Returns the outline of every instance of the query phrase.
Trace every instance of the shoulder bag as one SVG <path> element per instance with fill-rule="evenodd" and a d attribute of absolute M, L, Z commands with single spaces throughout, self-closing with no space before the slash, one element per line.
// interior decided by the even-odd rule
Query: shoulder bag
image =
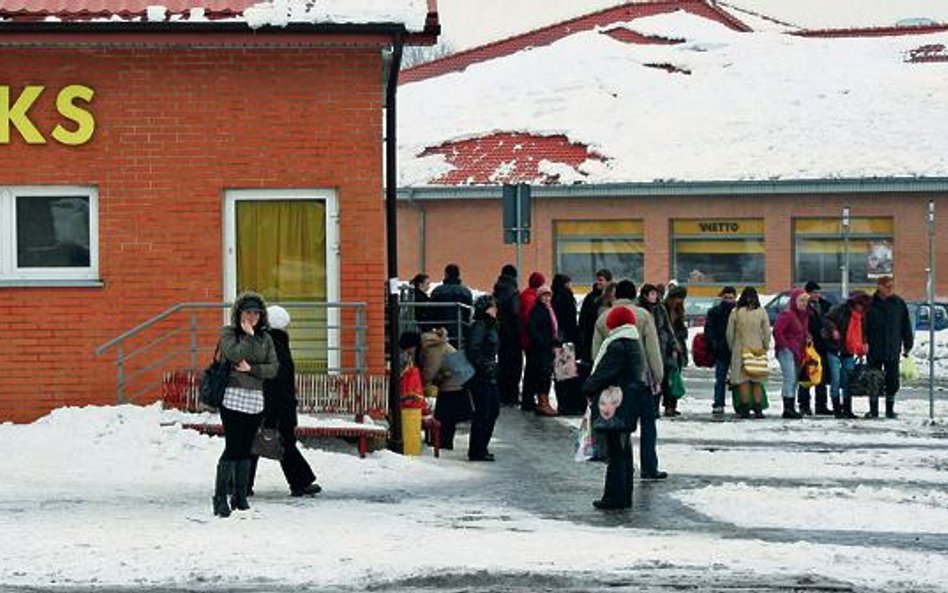
<path fill-rule="evenodd" d="M 282 460 L 284 453 L 284 447 L 278 430 L 274 428 L 261 427 L 256 434 L 251 449 L 252 454 L 271 459 L 278 460 Z"/>
<path fill-rule="evenodd" d="M 212 362 L 203 372 L 199 388 L 199 402 L 209 408 L 216 409 L 221 407 L 231 371 L 231 363 L 225 360 L 221 360 L 220 351 L 220 343 L 218 342 Z"/>

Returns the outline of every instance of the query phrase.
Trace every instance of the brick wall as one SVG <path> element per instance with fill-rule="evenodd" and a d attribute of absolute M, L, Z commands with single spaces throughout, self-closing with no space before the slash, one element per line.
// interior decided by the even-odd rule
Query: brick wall
<path fill-rule="evenodd" d="M 6 337 L 0 346 L 0 420 L 28 421 L 57 406 L 114 401 L 114 357 L 95 357 L 93 348 L 180 301 L 223 301 L 222 210 L 226 188 L 335 188 L 340 204 L 341 300 L 369 302 L 369 361 L 374 370 L 381 370 L 383 345 L 384 217 L 382 206 L 382 109 L 384 100 L 379 53 L 368 49 L 93 49 L 4 49 L 0 55 L 0 79 L 16 97 L 24 84 L 42 84 L 48 88 L 29 115 L 48 139 L 47 145 L 28 146 L 11 130 L 11 144 L 0 146 L 0 185 L 74 184 L 99 188 L 100 288 L 0 288 L 0 321 Z M 55 110 L 55 91 L 68 84 L 88 85 L 97 92 L 91 106 L 97 129 L 91 142 L 77 147 L 63 147 L 48 137 L 59 118 Z"/>
<path fill-rule="evenodd" d="M 537 269 L 551 278 L 554 264 L 553 225 L 554 220 L 603 220 L 625 218 L 644 220 L 645 280 L 655 283 L 668 281 L 670 270 L 670 220 L 677 218 L 765 218 L 766 292 L 775 293 L 787 288 L 792 282 L 792 219 L 796 217 L 838 217 L 843 206 L 848 203 L 853 217 L 872 216 L 892 216 L 895 222 L 894 263 L 898 292 L 908 299 L 924 298 L 928 248 L 926 220 L 928 199 L 936 196 L 937 228 L 948 229 L 948 196 L 925 194 L 880 194 L 874 195 L 756 196 L 724 197 L 685 197 L 536 199 L 534 203 L 532 243 L 523 247 L 522 277 Z M 454 262 L 460 265 L 465 282 L 475 288 L 490 290 L 503 264 L 516 262 L 516 247 L 502 244 L 500 201 L 476 200 L 416 201 L 416 207 L 402 201 L 399 206 L 399 264 L 401 278 L 411 278 L 421 263 L 418 224 L 420 207 L 425 211 L 425 264 L 433 279 L 439 279 L 445 263 Z M 942 270 L 948 269 L 948 244 L 936 242 L 936 257 Z M 938 273 L 937 293 L 948 296 L 948 273 Z"/>

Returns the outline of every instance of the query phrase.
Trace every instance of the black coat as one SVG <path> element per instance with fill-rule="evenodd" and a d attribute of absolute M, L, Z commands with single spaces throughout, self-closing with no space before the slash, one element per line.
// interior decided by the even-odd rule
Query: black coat
<path fill-rule="evenodd" d="M 704 332 L 707 338 L 709 346 L 717 361 L 731 361 L 731 351 L 728 345 L 726 337 L 727 328 L 729 317 L 735 306 L 734 302 L 723 301 L 710 308 L 707 314 Z"/>
<path fill-rule="evenodd" d="M 817 301 L 811 300 L 808 305 L 809 321 L 809 332 L 818 353 L 825 355 L 829 347 L 825 339 L 824 322 L 826 314 L 830 311 L 830 305 L 826 300 L 821 298 Z"/>
<path fill-rule="evenodd" d="M 851 355 L 846 346 L 846 338 L 852 317 L 852 305 L 847 301 L 833 306 L 824 317 L 823 324 L 823 340 L 828 352 L 843 355 Z M 868 339 L 867 326 L 867 314 L 862 317 L 862 327 L 864 339 Z M 833 337 L 833 330 L 838 331 L 839 339 Z"/>
<path fill-rule="evenodd" d="M 458 279 L 445 279 L 443 283 L 432 291 L 430 299 L 432 303 L 461 303 L 469 306 L 473 306 L 473 296 L 470 290 Z M 433 307 L 434 320 L 440 323 L 447 330 L 450 342 L 453 346 L 457 347 L 459 343 L 458 326 L 457 328 L 458 310 L 453 307 Z M 462 327 L 468 325 L 470 321 L 470 309 L 464 308 L 461 312 Z"/>
<path fill-rule="evenodd" d="M 297 401 L 295 387 L 295 366 L 289 346 L 289 337 L 286 331 L 270 328 L 269 333 L 273 342 L 279 364 L 277 375 L 272 379 L 263 382 L 265 425 L 272 427 L 295 427 L 297 423 Z"/>
<path fill-rule="evenodd" d="M 610 386 L 619 386 L 623 393 L 623 403 L 619 408 L 619 413 L 624 414 L 627 426 L 634 431 L 644 405 L 653 405 L 648 401 L 646 384 L 641 380 L 644 375 L 644 353 L 638 340 L 619 338 L 610 343 L 595 369 L 584 383 L 582 388 L 583 394 L 591 401 L 591 411 L 593 415 L 598 414 L 598 407 L 595 400 L 604 389 Z"/>
<path fill-rule="evenodd" d="M 867 339 L 869 347 L 869 358 L 876 361 L 897 361 L 901 353 L 911 351 L 914 343 L 914 331 L 906 304 L 900 297 L 893 295 L 886 299 L 881 298 L 877 292 L 873 297 L 871 305 L 867 314 Z"/>
<path fill-rule="evenodd" d="M 425 306 L 414 307 L 415 320 L 420 324 L 420 331 L 429 331 L 433 326 L 428 322 L 436 321 L 436 315 L 434 308 Z M 423 305 L 430 303 L 431 299 L 429 295 L 423 291 L 413 288 L 411 292 L 412 302 Z"/>
<path fill-rule="evenodd" d="M 553 293 L 552 298 L 552 306 L 557 319 L 560 338 L 563 342 L 570 342 L 577 344 L 579 340 L 579 332 L 577 316 L 577 309 L 575 297 L 572 291 L 565 287 Z"/>
<path fill-rule="evenodd" d="M 553 324 L 548 308 L 538 301 L 531 310 L 527 325 L 530 342 L 530 356 L 528 356 L 528 364 L 532 361 L 534 369 L 542 370 L 545 374 L 547 370 L 552 374 L 554 355 L 553 348 L 557 338 L 554 332 Z"/>
<path fill-rule="evenodd" d="M 591 352 L 596 322 L 599 316 L 599 297 L 603 294 L 601 290 L 594 288 L 591 292 L 586 295 L 583 300 L 581 305 L 578 324 L 579 339 L 577 345 L 577 359 L 591 362 Z"/>
<path fill-rule="evenodd" d="M 475 320 L 469 332 L 465 353 L 474 368 L 478 378 L 490 382 L 496 382 L 497 356 L 499 342 L 497 321 L 492 317 L 477 311 L 475 315 Z"/>
<path fill-rule="evenodd" d="M 520 292 L 517 286 L 516 278 L 510 276 L 500 275 L 494 285 L 493 294 L 496 301 L 498 310 L 497 317 L 499 340 L 509 347 L 520 348 Z"/>

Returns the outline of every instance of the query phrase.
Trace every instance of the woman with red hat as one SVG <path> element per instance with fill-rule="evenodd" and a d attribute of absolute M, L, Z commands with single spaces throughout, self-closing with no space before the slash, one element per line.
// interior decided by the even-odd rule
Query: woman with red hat
<path fill-rule="evenodd" d="M 592 504 L 599 510 L 630 508 L 632 503 L 633 477 L 634 468 L 630 433 L 635 430 L 640 411 L 643 405 L 651 405 L 646 384 L 644 355 L 635 324 L 635 315 L 629 307 L 619 306 L 614 308 L 607 314 L 606 325 L 610 332 L 600 349 L 593 366 L 592 373 L 583 386 L 583 393 L 590 399 L 592 427 L 597 433 L 597 443 L 606 443 L 608 459 L 603 496 Z"/>

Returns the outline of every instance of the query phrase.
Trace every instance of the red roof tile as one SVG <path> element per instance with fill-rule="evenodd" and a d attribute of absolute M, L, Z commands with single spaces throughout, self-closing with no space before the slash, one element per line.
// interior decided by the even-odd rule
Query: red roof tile
<path fill-rule="evenodd" d="M 399 77 L 402 84 L 430 78 L 451 72 L 463 70 L 473 64 L 512 54 L 529 47 L 548 45 L 571 34 L 638 18 L 682 10 L 713 20 L 738 31 L 750 31 L 748 27 L 730 14 L 702 0 L 660 0 L 651 2 L 632 2 L 565 21 L 527 33 L 454 54 L 404 70 Z M 652 38 L 641 36 L 638 41 L 634 41 L 632 36 L 623 36 L 622 41 L 649 43 L 656 43 Z"/>
<path fill-rule="evenodd" d="M 148 6 L 159 4 L 166 7 L 169 13 L 186 13 L 192 8 L 203 8 L 208 16 L 219 16 L 239 14 L 259 0 L 74 0 L 0 0 L 0 14 L 8 18 L 13 17 L 42 19 L 48 16 L 55 16 L 66 19 L 73 18 L 87 18 L 91 16 L 104 16 L 118 15 L 124 17 L 144 15 Z"/>
<path fill-rule="evenodd" d="M 518 133 L 498 133 L 488 136 L 449 143 L 425 150 L 421 157 L 441 153 L 455 169 L 439 178 L 431 180 L 432 185 L 490 185 L 525 182 L 529 183 L 552 184 L 558 181 L 557 176 L 540 171 L 540 161 L 547 161 L 575 168 L 589 159 L 605 161 L 604 157 L 589 150 L 587 146 L 579 143 L 570 143 L 564 135 L 542 136 Z"/>

